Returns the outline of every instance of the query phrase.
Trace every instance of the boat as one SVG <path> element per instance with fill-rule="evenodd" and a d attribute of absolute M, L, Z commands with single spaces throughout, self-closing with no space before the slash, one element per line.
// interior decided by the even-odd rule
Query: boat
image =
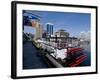
<path fill-rule="evenodd" d="M 52 44 L 48 44 L 47 42 L 43 41 L 37 41 L 41 43 L 42 50 L 47 51 L 49 55 L 50 55 L 56 60 L 60 63 L 65 67 L 74 67 L 79 66 L 87 59 L 87 55 L 84 53 L 84 49 L 80 47 L 74 47 L 70 46 L 64 47 L 63 48 L 58 46 L 58 47 Z"/>
<path fill-rule="evenodd" d="M 84 49 L 82 48 L 68 48 L 68 50 L 66 54 L 67 56 L 65 59 L 64 65 L 68 67 L 73 67 L 80 66 L 82 63 L 83 62 L 87 59 L 87 55 L 84 53 Z"/>

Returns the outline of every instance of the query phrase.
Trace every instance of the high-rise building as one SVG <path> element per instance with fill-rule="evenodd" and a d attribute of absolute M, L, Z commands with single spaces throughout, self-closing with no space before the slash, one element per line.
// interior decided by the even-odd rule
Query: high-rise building
<path fill-rule="evenodd" d="M 55 26 L 51 23 L 46 23 L 46 30 L 48 35 L 53 35 L 53 26 Z"/>

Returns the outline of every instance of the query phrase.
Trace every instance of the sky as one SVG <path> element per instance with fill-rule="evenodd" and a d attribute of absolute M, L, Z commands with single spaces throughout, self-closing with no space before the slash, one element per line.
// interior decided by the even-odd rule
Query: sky
<path fill-rule="evenodd" d="M 87 13 L 78 13 L 72 12 L 74 13 L 68 12 L 58 12 L 44 11 L 29 11 L 35 14 L 40 16 L 41 18 L 40 17 L 40 22 L 43 26 L 45 30 L 46 28 L 45 24 L 47 23 L 51 23 L 55 25 L 54 26 L 53 29 L 54 27 L 54 32 L 58 31 L 59 29 L 63 29 L 70 33 L 70 37 L 71 36 L 77 37 L 81 32 L 85 31 L 86 32 L 90 31 L 90 28 L 91 24 L 90 26 L 91 22 L 91 14 Z M 26 28 L 27 30 L 33 33 L 34 32 L 31 27 L 30 29 L 28 28 Z"/>

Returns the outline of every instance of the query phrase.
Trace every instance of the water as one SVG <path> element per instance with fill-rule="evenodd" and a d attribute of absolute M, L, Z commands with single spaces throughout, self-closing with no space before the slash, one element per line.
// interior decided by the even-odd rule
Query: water
<path fill-rule="evenodd" d="M 91 48 L 90 43 L 85 42 L 81 45 L 84 50 L 84 52 L 83 50 L 84 54 L 88 55 L 87 56 L 87 59 L 81 64 L 78 66 L 91 66 Z"/>
<path fill-rule="evenodd" d="M 27 43 L 23 44 L 23 69 L 34 69 L 39 68 L 37 69 L 42 68 L 48 68 L 47 64 L 45 63 L 41 57 L 37 55 L 38 53 L 38 52 L 37 48 L 33 46 L 32 42 L 28 42 L 30 41 L 26 42 Z"/>

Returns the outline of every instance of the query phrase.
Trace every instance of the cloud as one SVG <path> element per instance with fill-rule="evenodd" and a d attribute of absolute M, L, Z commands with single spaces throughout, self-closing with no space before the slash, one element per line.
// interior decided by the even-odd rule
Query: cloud
<path fill-rule="evenodd" d="M 82 31 L 81 33 L 80 31 L 79 38 L 87 41 L 90 41 L 91 35 L 90 31 Z"/>

